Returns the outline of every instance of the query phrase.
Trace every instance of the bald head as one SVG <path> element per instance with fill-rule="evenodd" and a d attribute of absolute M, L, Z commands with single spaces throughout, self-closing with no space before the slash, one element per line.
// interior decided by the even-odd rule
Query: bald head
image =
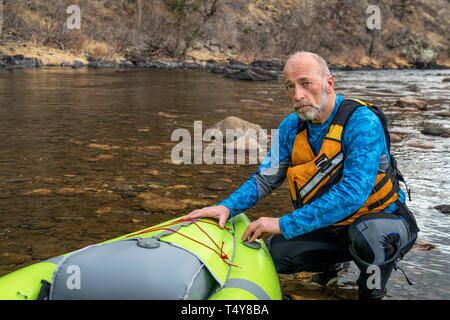
<path fill-rule="evenodd" d="M 286 73 L 294 67 L 300 64 L 305 64 L 315 69 L 320 76 L 324 78 L 330 75 L 330 72 L 326 62 L 322 57 L 314 53 L 305 51 L 300 51 L 302 52 L 297 52 L 293 54 L 288 58 L 286 62 L 283 70 L 283 74 L 286 79 Z"/>

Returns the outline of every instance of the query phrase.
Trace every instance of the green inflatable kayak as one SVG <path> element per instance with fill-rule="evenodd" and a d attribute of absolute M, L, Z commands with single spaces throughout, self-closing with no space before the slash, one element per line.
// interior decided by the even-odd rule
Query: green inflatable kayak
<path fill-rule="evenodd" d="M 279 280 L 272 260 L 267 248 L 261 239 L 251 243 L 241 242 L 241 236 L 250 222 L 246 215 L 242 213 L 227 221 L 224 229 L 220 229 L 216 220 L 206 218 L 192 220 L 177 218 L 161 224 L 59 256 L 25 267 L 0 278 L 0 300 L 33 300 L 37 299 L 60 300 L 202 300 L 210 299 L 215 300 L 278 300 L 282 298 Z"/>

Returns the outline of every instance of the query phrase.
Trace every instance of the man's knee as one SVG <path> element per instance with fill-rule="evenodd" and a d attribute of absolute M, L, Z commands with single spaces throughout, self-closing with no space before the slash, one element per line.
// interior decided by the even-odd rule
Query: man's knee
<path fill-rule="evenodd" d="M 362 216 L 355 220 L 350 226 L 348 230 L 348 234 L 350 245 L 350 252 L 354 258 L 361 260 L 368 264 L 382 264 L 387 261 L 394 258 L 399 255 L 401 247 L 408 241 L 410 236 L 404 223 L 400 217 L 393 214 L 383 213 L 376 213 Z"/>

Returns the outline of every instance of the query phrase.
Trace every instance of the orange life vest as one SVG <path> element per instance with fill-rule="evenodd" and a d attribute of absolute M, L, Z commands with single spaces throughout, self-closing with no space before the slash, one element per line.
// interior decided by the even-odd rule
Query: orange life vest
<path fill-rule="evenodd" d="M 390 149 L 390 138 L 387 129 L 387 120 L 385 116 L 379 109 L 372 105 L 356 99 L 346 99 L 341 104 L 332 121 L 319 153 L 315 155 L 307 140 L 307 128 L 306 121 L 299 120 L 299 124 L 292 152 L 292 166 L 288 168 L 287 175 L 293 204 L 296 209 L 313 202 L 341 180 L 345 156 L 342 150 L 342 133 L 349 118 L 358 107 L 367 106 L 376 114 L 382 123 L 385 133 L 388 150 Z M 383 172 L 379 170 L 371 193 L 361 208 L 335 225 L 346 225 L 351 223 L 358 217 L 364 214 L 382 211 L 399 198 L 398 192 L 399 188 L 397 176 L 397 170 L 395 161 L 390 154 L 391 160 L 387 169 Z"/>

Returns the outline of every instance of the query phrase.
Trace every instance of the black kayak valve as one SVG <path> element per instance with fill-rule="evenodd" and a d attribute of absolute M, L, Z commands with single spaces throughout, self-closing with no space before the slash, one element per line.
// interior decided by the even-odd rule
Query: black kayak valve
<path fill-rule="evenodd" d="M 254 249 L 259 249 L 261 248 L 261 244 L 259 242 L 255 241 L 251 242 L 245 241 L 243 241 L 243 244 L 248 247 Z"/>

